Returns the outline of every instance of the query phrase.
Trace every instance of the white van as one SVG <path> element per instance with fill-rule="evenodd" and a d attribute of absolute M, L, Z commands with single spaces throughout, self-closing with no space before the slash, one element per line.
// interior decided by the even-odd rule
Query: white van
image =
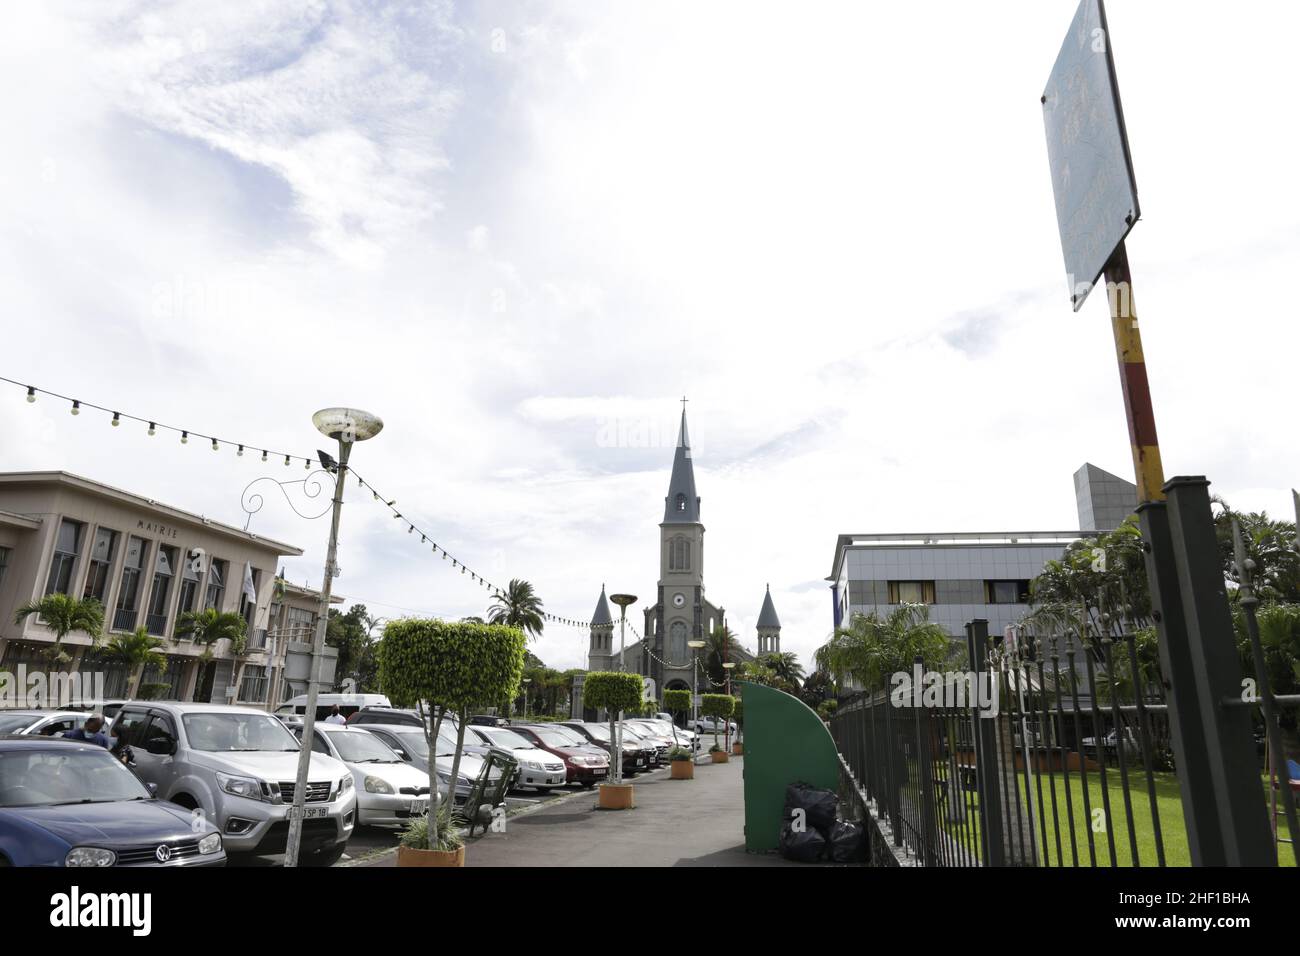
<path fill-rule="evenodd" d="M 317 698 L 316 720 L 321 721 L 331 714 L 333 707 L 337 706 L 343 717 L 347 718 L 363 707 L 392 707 L 387 697 L 381 694 L 353 693 L 320 693 Z M 308 698 L 304 693 L 289 700 L 276 709 L 275 715 L 304 715 Z"/>

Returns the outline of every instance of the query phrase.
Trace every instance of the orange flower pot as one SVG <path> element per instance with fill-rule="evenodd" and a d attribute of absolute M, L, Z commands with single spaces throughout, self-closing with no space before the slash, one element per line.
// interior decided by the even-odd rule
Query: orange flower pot
<path fill-rule="evenodd" d="M 694 778 L 694 763 L 690 760 L 675 760 L 670 762 L 670 779 L 687 780 Z"/>
<path fill-rule="evenodd" d="M 739 742 L 735 742 L 732 746 L 732 754 L 738 756 L 743 755 L 743 745 Z"/>
<path fill-rule="evenodd" d="M 716 751 L 711 754 L 712 763 L 717 764 L 729 762 L 729 755 L 724 751 Z"/>
<path fill-rule="evenodd" d="M 399 845 L 398 850 L 397 867 L 464 867 L 465 849 L 463 845 L 453 851 L 443 851 L 411 848 Z"/>
<path fill-rule="evenodd" d="M 612 810 L 624 810 L 633 808 L 633 784 L 606 784 L 599 785 L 599 801 L 598 805 L 601 809 Z"/>

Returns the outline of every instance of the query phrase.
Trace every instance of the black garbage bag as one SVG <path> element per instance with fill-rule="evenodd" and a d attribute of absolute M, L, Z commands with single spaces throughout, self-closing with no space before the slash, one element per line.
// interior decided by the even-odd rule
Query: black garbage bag
<path fill-rule="evenodd" d="M 785 804 L 785 819 L 789 821 L 795 818 L 794 810 L 804 810 L 805 822 L 810 829 L 816 829 L 825 834 L 836 820 L 837 797 L 834 791 L 814 787 L 810 784 L 800 781 L 787 786 Z"/>
<path fill-rule="evenodd" d="M 779 849 L 784 858 L 790 861 L 812 863 L 824 859 L 828 846 L 826 838 L 814 827 L 802 828 L 791 822 L 785 822 L 781 828 L 779 840 Z"/>
<path fill-rule="evenodd" d="M 829 856 L 832 861 L 842 863 L 860 863 L 866 861 L 866 846 L 865 833 L 861 824 L 853 822 L 840 820 L 835 822 L 830 828 L 827 839 Z"/>

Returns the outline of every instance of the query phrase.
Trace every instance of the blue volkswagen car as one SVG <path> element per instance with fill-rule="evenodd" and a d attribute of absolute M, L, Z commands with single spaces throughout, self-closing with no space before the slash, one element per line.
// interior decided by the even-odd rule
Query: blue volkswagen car
<path fill-rule="evenodd" d="M 101 745 L 64 739 L 26 736 L 0 736 L 0 866 L 27 866 L 72 867 L 225 865 L 226 858 L 219 831 L 209 821 L 192 818 L 189 810 L 156 799 L 141 781 Z"/>

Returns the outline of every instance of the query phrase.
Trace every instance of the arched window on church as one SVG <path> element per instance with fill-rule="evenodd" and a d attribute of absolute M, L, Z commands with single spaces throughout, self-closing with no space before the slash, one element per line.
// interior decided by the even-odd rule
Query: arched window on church
<path fill-rule="evenodd" d="M 681 621 L 674 621 L 670 628 L 670 636 L 669 659 L 671 663 L 678 665 L 689 662 L 689 656 L 687 644 L 687 628 L 685 623 Z"/>
<path fill-rule="evenodd" d="M 679 493 L 676 497 L 675 502 L 676 510 L 681 513 L 686 512 L 687 499 L 684 494 Z"/>
<path fill-rule="evenodd" d="M 669 571 L 690 571 L 690 541 L 683 537 L 675 537 L 670 541 L 669 556 Z"/>

